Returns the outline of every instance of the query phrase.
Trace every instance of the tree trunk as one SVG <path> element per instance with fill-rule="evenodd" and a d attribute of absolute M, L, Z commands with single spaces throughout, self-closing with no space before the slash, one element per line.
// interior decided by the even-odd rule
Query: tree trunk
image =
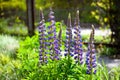
<path fill-rule="evenodd" d="M 113 40 L 113 44 L 118 45 L 119 46 L 120 44 L 120 0 L 108 0 L 110 1 L 110 5 L 109 16 L 109 22 L 112 33 L 112 36 L 111 36 Z M 120 54 L 120 48 L 118 48 L 118 52 L 117 50 L 118 53 L 116 54 Z M 112 5 L 112 3 L 113 3 L 113 4 Z"/>
<path fill-rule="evenodd" d="M 28 32 L 29 36 L 33 36 L 34 34 L 34 27 L 35 29 L 34 20 L 34 0 L 26 0 L 27 8 L 27 22 Z"/>

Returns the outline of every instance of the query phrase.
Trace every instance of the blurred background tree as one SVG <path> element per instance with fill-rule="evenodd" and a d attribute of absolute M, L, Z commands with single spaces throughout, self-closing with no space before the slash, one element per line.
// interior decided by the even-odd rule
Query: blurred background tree
<path fill-rule="evenodd" d="M 114 42 L 115 45 L 117 45 L 118 51 L 117 51 L 120 55 L 120 47 L 119 49 L 120 41 L 120 0 L 110 0 L 110 4 L 109 2 L 110 6 L 109 15 L 109 20 L 110 28 L 112 32 L 112 38 Z"/>
<path fill-rule="evenodd" d="M 91 11 L 91 13 L 99 23 L 102 27 L 106 28 L 110 28 L 112 32 L 111 37 L 111 44 L 113 44 L 113 47 L 117 48 L 117 53 L 115 54 L 120 54 L 120 47 L 119 49 L 120 41 L 120 4 L 119 6 L 120 2 L 119 0 L 100 0 L 96 1 L 97 0 L 93 1 L 91 5 L 95 7 L 95 10 Z"/>
<path fill-rule="evenodd" d="M 109 29 L 112 31 L 111 40 L 110 44 L 112 44 L 112 47 L 116 47 L 119 53 L 120 35 L 120 4 L 119 6 L 120 2 L 119 0 L 34 0 L 35 2 L 35 22 L 35 26 L 38 26 L 40 20 L 39 16 L 40 17 L 39 13 L 40 7 L 44 9 L 45 20 L 47 21 L 48 18 L 49 8 L 52 6 L 55 13 L 56 19 L 56 21 L 59 21 L 64 20 L 65 24 L 66 22 L 67 16 L 69 12 L 74 16 L 74 12 L 75 13 L 78 8 L 80 12 L 80 16 L 81 27 L 86 28 L 92 24 L 98 24 L 94 26 L 97 27 L 101 26 L 104 29 L 108 28 Z M 0 16 L 1 20 L 0 24 L 0 32 L 5 32 L 6 30 L 9 27 L 5 27 L 5 26 L 13 27 L 14 30 L 11 32 L 20 32 L 15 29 L 14 26 L 18 29 L 18 27 L 23 26 L 20 29 L 21 34 L 26 34 L 25 30 L 26 24 L 25 26 L 27 19 L 26 15 L 27 13 L 26 4 L 26 0 L 0 0 Z M 6 23 L 8 24 L 3 26 L 4 23 Z M 73 16 L 72 21 L 74 20 L 74 17 Z M 10 28 L 8 32 L 10 32 L 11 29 Z M 6 28 L 5 29 L 3 29 L 4 27 Z M 24 25 L 21 25 L 22 24 Z M 84 24 L 86 25 L 83 25 Z"/>

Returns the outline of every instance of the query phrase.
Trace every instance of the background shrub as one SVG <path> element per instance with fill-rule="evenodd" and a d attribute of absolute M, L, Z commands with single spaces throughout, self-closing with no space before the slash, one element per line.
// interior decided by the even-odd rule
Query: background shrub
<path fill-rule="evenodd" d="M 12 57 L 15 57 L 16 56 L 16 52 L 19 47 L 19 43 L 17 39 L 14 38 L 16 37 L 12 37 L 7 35 L 0 35 L 0 52 L 3 54 L 8 55 Z"/>

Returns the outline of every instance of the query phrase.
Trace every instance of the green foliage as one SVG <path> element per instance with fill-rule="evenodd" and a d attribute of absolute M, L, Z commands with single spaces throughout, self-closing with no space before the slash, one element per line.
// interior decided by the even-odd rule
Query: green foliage
<path fill-rule="evenodd" d="M 4 31 L 4 30 L 7 26 L 7 22 L 9 21 L 2 19 L 0 19 L 0 33 Z"/>
<path fill-rule="evenodd" d="M 41 65 L 39 63 L 39 54 L 38 50 L 39 46 L 38 39 L 38 34 L 34 36 L 30 38 L 31 37 L 27 37 L 25 40 L 25 41 L 20 42 L 20 47 L 18 51 L 18 57 L 21 62 L 21 66 L 20 67 L 18 71 L 17 69 L 17 76 L 19 76 L 19 79 L 32 80 L 62 80 L 91 80 L 91 75 L 86 74 L 86 66 L 85 64 L 81 65 L 76 64 L 74 63 L 72 58 L 69 59 L 71 60 L 65 59 L 67 58 L 62 58 L 62 59 L 57 61 L 53 61 L 49 60 L 47 64 Z M 112 73 L 108 71 L 108 69 L 104 66 L 106 64 L 102 64 L 104 65 L 102 66 L 100 64 L 96 64 L 98 65 L 97 68 L 97 74 L 93 74 L 92 76 L 92 80 L 115 80 L 119 75 L 119 70 L 115 70 L 117 71 L 114 73 L 112 71 Z M 112 75 L 116 78 L 115 79 L 111 78 L 111 74 Z M 115 74 L 118 74 L 116 77 Z"/>
<path fill-rule="evenodd" d="M 38 40 L 38 35 L 35 36 L 31 38 L 29 37 L 28 36 L 25 40 L 25 41 L 20 42 L 20 47 L 18 51 L 18 57 L 21 61 L 22 64 L 20 69 L 19 72 L 20 77 L 27 78 L 28 74 L 32 74 L 29 72 L 33 72 L 37 70 L 36 69 L 38 70 L 38 51 L 39 47 L 38 49 L 39 45 Z"/>
<path fill-rule="evenodd" d="M 42 9 L 49 8 L 51 5 L 51 3 L 47 1 L 49 0 L 35 0 L 35 7 L 38 9 L 40 9 L 41 6 Z"/>
<path fill-rule="evenodd" d="M 15 9 L 17 6 L 17 9 L 21 9 L 25 10 L 26 8 L 25 4 L 25 0 L 16 0 L 18 1 L 14 0 L 1 0 L 0 4 L 0 8 L 1 10 L 6 9 Z"/>
<path fill-rule="evenodd" d="M 72 70 L 73 71 L 76 69 L 75 66 L 72 61 L 69 61 L 65 59 L 63 59 L 59 61 L 52 61 L 48 62 L 48 64 L 41 66 L 43 65 L 39 65 L 38 52 L 39 43 L 38 42 L 38 35 L 35 36 L 31 38 L 27 37 L 26 40 L 20 43 L 20 49 L 18 51 L 18 57 L 20 60 L 22 64 L 20 69 L 19 70 L 19 74 L 21 77 L 22 78 L 26 79 L 26 78 L 31 80 L 34 79 L 49 80 L 57 79 L 60 80 L 64 80 L 62 79 L 66 78 L 74 77 L 73 74 Z M 76 74 L 78 74 L 77 72 Z"/>
<path fill-rule="evenodd" d="M 11 58 L 7 55 L 3 54 L 0 53 L 0 79 L 3 80 L 18 80 L 17 71 L 21 64 L 19 60 L 15 60 Z"/>
<path fill-rule="evenodd" d="M 92 7 L 93 5 L 94 9 L 95 10 L 91 11 L 92 16 L 94 16 L 94 17 L 99 23 L 100 24 L 102 25 L 100 26 L 104 26 L 106 23 L 108 26 L 109 20 L 109 13 L 108 12 L 110 8 L 109 0 L 101 0 L 97 1 L 93 1 L 91 4 Z"/>

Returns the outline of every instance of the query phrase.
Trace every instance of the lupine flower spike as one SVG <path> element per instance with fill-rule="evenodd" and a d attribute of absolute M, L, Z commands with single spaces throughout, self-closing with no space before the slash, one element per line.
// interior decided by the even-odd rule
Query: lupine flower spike
<path fill-rule="evenodd" d="M 82 64 L 83 63 L 83 59 L 82 54 L 83 56 L 82 43 L 81 35 L 80 32 L 81 34 L 80 27 L 79 15 L 79 11 L 77 11 L 75 22 L 74 27 L 74 35 L 75 33 L 74 40 L 74 56 L 75 54 L 74 58 L 78 64 Z"/>
<path fill-rule="evenodd" d="M 50 26 L 48 26 L 49 30 L 48 34 L 50 35 L 49 38 L 50 54 L 50 58 L 53 60 L 59 60 L 60 59 L 60 55 L 59 57 L 60 53 L 58 41 L 56 34 L 56 29 L 55 22 L 54 11 L 53 13 L 52 9 L 50 9 L 49 18 Z"/>
<path fill-rule="evenodd" d="M 64 53 L 65 57 L 68 56 L 73 56 L 73 52 L 72 54 L 73 50 L 72 37 L 72 30 L 71 19 L 71 15 L 69 13 L 67 26 L 66 32 L 66 36 L 65 47 L 65 55 Z"/>
<path fill-rule="evenodd" d="M 39 27 L 38 26 L 39 32 L 39 39 L 40 49 L 39 56 L 39 60 L 41 64 L 47 63 L 47 58 L 45 49 L 46 49 L 45 41 L 46 43 L 45 39 L 46 41 L 45 36 L 45 22 L 44 17 L 41 9 L 40 15 L 41 17 L 41 21 Z"/>
<path fill-rule="evenodd" d="M 87 74 L 92 74 L 92 73 L 96 74 L 96 69 L 97 63 L 96 65 L 96 60 L 95 47 L 93 41 L 94 43 L 94 26 L 92 26 L 92 31 L 90 35 L 90 41 L 88 45 L 88 51 L 86 56 L 86 60 L 87 70 Z"/>

